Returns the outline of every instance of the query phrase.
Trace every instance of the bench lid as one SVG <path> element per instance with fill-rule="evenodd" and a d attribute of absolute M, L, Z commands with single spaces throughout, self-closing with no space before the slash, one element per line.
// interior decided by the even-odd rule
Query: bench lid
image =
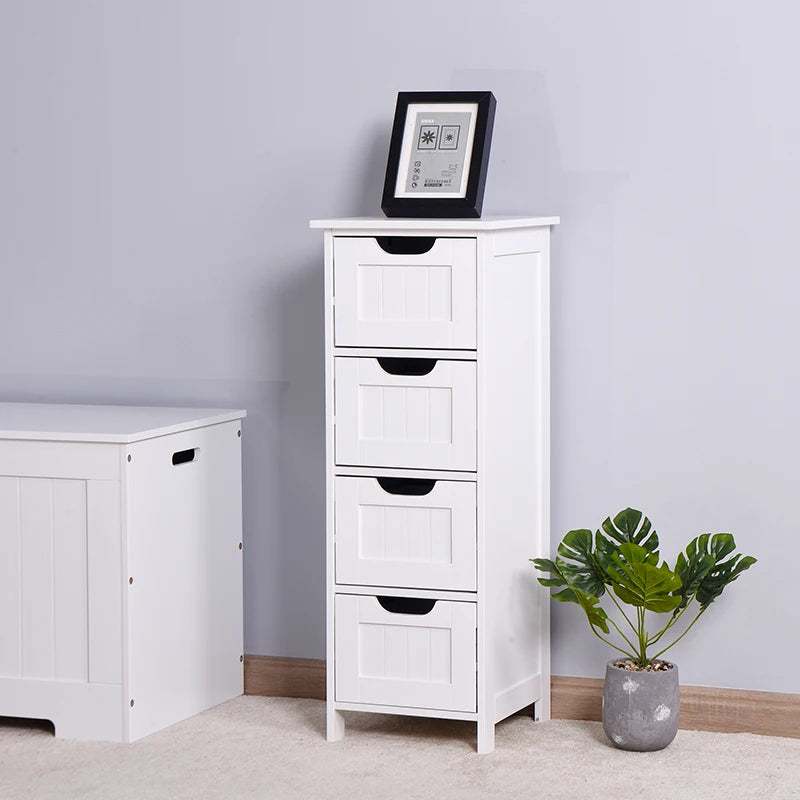
<path fill-rule="evenodd" d="M 204 408 L 26 403 L 0 403 L 0 439 L 121 443 L 128 443 L 240 419 L 246 416 L 246 410 Z"/>

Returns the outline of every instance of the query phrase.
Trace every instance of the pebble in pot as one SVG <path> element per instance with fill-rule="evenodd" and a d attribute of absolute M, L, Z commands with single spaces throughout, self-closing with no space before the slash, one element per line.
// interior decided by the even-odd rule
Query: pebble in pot
<path fill-rule="evenodd" d="M 605 733 L 616 746 L 622 749 L 636 751 L 655 751 L 665 748 L 675 738 L 679 723 L 679 683 L 677 666 L 666 662 L 655 662 L 666 666 L 651 670 L 639 670 L 624 666 L 625 662 L 614 660 L 607 663 L 604 687 L 602 720 Z"/>

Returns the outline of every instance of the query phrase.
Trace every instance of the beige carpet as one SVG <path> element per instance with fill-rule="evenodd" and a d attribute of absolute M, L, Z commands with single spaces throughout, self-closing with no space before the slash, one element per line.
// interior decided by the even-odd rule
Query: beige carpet
<path fill-rule="evenodd" d="M 527 717 L 515 716 L 498 726 L 496 753 L 484 757 L 474 753 L 474 725 L 468 723 L 348 713 L 345 740 L 331 745 L 324 741 L 324 704 L 320 701 L 241 697 L 131 745 L 59 741 L 43 728 L 0 720 L 0 796 L 1 800 L 67 798 L 118 800 L 125 798 L 222 798 L 232 800 L 239 798 L 330 798 L 382 800 L 424 798 L 528 798 L 654 800 L 787 800 L 800 797 L 800 741 L 751 735 L 681 731 L 669 749 L 653 754 L 624 753 L 609 745 L 598 723 L 566 722 L 535 723 Z"/>

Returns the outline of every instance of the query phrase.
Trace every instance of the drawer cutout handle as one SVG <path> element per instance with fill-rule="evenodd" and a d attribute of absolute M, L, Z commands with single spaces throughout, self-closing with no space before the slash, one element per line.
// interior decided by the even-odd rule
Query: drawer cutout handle
<path fill-rule="evenodd" d="M 435 367 L 438 359 L 420 358 L 384 357 L 377 358 L 377 360 L 382 369 L 386 372 L 393 375 L 418 376 L 423 376 L 429 374 Z"/>
<path fill-rule="evenodd" d="M 429 494 L 433 489 L 436 483 L 436 479 L 427 479 L 399 477 L 380 477 L 376 479 L 383 490 L 392 495 L 421 496 Z"/>
<path fill-rule="evenodd" d="M 389 613 L 401 614 L 424 615 L 428 614 L 434 607 L 437 601 L 436 599 L 387 596 L 377 596 L 378 603 Z"/>
<path fill-rule="evenodd" d="M 195 460 L 197 452 L 197 448 L 191 448 L 181 451 L 177 451 L 172 454 L 172 464 L 177 466 L 178 465 L 192 462 Z"/>
<path fill-rule="evenodd" d="M 420 255 L 429 252 L 433 247 L 436 241 L 436 237 L 406 236 L 381 236 L 376 238 L 376 242 L 381 249 L 388 254 L 397 255 Z"/>

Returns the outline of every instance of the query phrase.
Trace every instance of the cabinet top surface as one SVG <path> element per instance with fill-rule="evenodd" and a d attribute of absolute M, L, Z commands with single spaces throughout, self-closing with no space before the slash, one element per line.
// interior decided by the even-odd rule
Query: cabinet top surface
<path fill-rule="evenodd" d="M 310 221 L 310 228 L 357 231 L 364 230 L 404 230 L 471 231 L 476 232 L 550 226 L 559 224 L 560 218 L 555 216 L 547 217 L 519 217 L 487 216 L 480 219 L 451 219 L 389 218 L 383 217 L 361 218 L 318 219 Z"/>
<path fill-rule="evenodd" d="M 20 403 L 0 403 L 0 439 L 122 443 L 129 443 L 244 418 L 247 411 L 224 409 L 120 406 Z"/>

